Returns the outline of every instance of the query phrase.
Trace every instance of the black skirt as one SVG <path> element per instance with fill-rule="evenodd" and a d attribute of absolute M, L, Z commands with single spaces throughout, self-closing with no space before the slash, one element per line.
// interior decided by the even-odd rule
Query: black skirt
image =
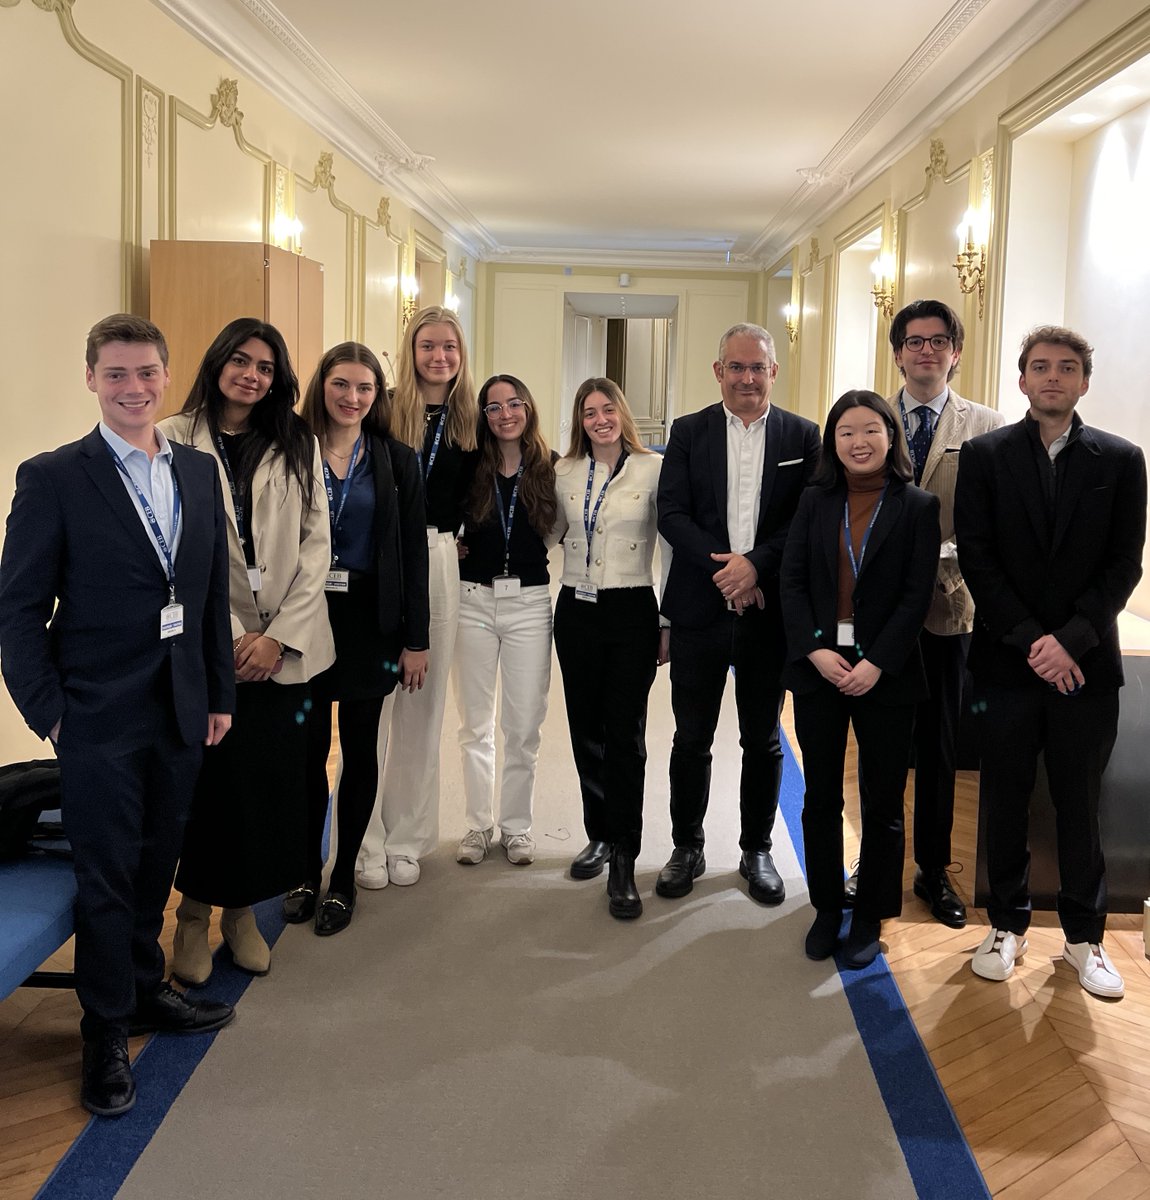
<path fill-rule="evenodd" d="M 335 645 L 336 659 L 332 666 L 311 680 L 315 703 L 387 697 L 399 682 L 398 658 L 402 648 L 401 632 L 381 633 L 379 623 L 378 581 L 374 575 L 353 572 L 348 592 L 326 592 L 329 620 Z"/>

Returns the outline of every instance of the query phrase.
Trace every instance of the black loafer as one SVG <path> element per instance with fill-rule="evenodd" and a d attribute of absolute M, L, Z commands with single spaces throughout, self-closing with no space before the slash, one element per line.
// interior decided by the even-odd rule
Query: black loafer
<path fill-rule="evenodd" d="M 166 982 L 161 984 L 150 995 L 139 999 L 136 1012 L 129 1021 L 129 1035 L 160 1033 L 195 1034 L 215 1031 L 230 1023 L 236 1014 L 230 1004 L 205 1000 L 192 1002 Z"/>
<path fill-rule="evenodd" d="M 571 863 L 570 868 L 571 877 L 577 879 L 588 879 L 597 877 L 601 874 L 609 858 L 611 849 L 610 843 L 602 841 L 590 841 Z"/>
<path fill-rule="evenodd" d="M 770 852 L 764 849 L 750 852 L 742 852 L 739 868 L 740 875 L 748 881 L 748 892 L 752 899 L 764 905 L 779 905 L 785 898 L 785 887 L 782 879 L 774 865 Z"/>
<path fill-rule="evenodd" d="M 685 847 L 676 847 L 670 858 L 657 877 L 655 888 L 657 894 L 666 898 L 680 898 L 690 893 L 693 889 L 693 881 L 705 873 L 706 863 L 703 848 Z"/>
<path fill-rule="evenodd" d="M 315 888 L 310 885 L 301 885 L 288 892 L 284 899 L 282 906 L 282 913 L 283 919 L 286 923 L 295 924 L 307 923 L 315 914 L 317 896 Z"/>
<path fill-rule="evenodd" d="M 97 1116 L 112 1117 L 124 1114 L 133 1107 L 136 1099 L 135 1086 L 129 1062 L 126 1038 L 119 1035 L 107 1035 L 83 1044 L 81 1102 L 85 1109 Z"/>
<path fill-rule="evenodd" d="M 856 911 L 852 916 L 851 924 L 844 946 L 844 967 L 852 970 L 863 969 L 872 963 L 881 951 L 880 935 L 881 931 L 881 921 L 864 918 Z"/>
<path fill-rule="evenodd" d="M 937 921 L 951 928 L 962 928 L 966 925 L 967 914 L 965 904 L 956 893 L 945 869 L 941 868 L 929 870 L 917 867 L 913 886 L 914 894 L 928 903 L 931 914 Z"/>
<path fill-rule="evenodd" d="M 317 908 L 315 915 L 315 933 L 319 936 L 330 936 L 342 931 L 350 924 L 355 906 L 355 897 L 330 891 Z"/>
<path fill-rule="evenodd" d="M 607 887 L 610 914 L 617 919 L 627 920 L 639 917 L 642 912 L 642 901 L 635 884 L 634 875 L 635 860 L 616 846 L 611 853 Z"/>
<path fill-rule="evenodd" d="M 822 961 L 831 957 L 837 948 L 842 921 L 842 914 L 838 911 L 825 911 L 817 913 L 814 921 L 806 936 L 804 949 L 807 957 L 814 961 Z"/>

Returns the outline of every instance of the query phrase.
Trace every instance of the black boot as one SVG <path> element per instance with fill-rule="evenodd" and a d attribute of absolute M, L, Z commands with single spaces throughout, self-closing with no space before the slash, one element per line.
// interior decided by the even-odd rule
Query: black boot
<path fill-rule="evenodd" d="M 642 914 L 642 902 L 635 885 L 634 874 L 635 858 L 624 851 L 621 846 L 615 845 L 611 848 L 607 889 L 610 914 L 619 919 L 634 919 Z"/>

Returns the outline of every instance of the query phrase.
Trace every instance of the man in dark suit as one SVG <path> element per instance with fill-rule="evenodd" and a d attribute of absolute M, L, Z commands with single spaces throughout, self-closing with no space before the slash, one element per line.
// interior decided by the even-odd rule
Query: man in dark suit
<path fill-rule="evenodd" d="M 169 377 L 164 337 L 152 323 L 121 313 L 98 322 L 88 335 L 86 381 L 99 400 L 102 422 L 84 438 L 21 464 L 0 564 L 0 662 L 12 698 L 33 732 L 52 740 L 61 766 L 62 812 L 74 853 L 77 884 L 75 958 L 76 989 L 83 1011 L 82 1103 L 97 1116 L 116 1116 L 131 1108 L 136 1096 L 125 1044 L 128 1032 L 201 1032 L 219 1028 L 234 1016 L 230 1005 L 189 1001 L 164 981 L 164 954 L 158 942 L 202 751 L 226 735 L 234 706 L 234 672 L 229 622 L 226 523 L 215 466 L 209 456 L 167 441 L 154 427 Z"/>
<path fill-rule="evenodd" d="M 685 896 L 705 869 L 704 822 L 709 797 L 711 750 L 729 666 L 733 666 L 742 755 L 740 794 L 740 869 L 752 898 L 764 904 L 779 904 L 786 893 L 769 851 L 783 765 L 778 725 L 783 696 L 780 678 L 786 657 L 779 599 L 778 572 L 789 526 L 801 493 L 813 473 L 820 448 L 819 430 L 812 422 L 771 405 L 770 394 L 778 369 L 772 336 L 758 325 L 738 324 L 723 334 L 713 368 L 723 402 L 680 418 L 673 424 L 661 473 L 658 495 L 659 531 L 674 550 L 660 611 L 669 622 L 672 704 L 676 726 L 670 762 L 670 800 L 674 852 L 656 881 L 656 893 L 668 897 Z"/>
<path fill-rule="evenodd" d="M 1102 945 L 1106 914 L 1105 866 L 1100 843 L 1098 811 L 1101 777 L 1117 732 L 1118 693 L 1123 677 L 1116 621 L 1141 575 L 1147 499 L 1146 467 L 1141 450 L 1126 440 L 1085 425 L 1074 409 L 1091 384 L 1092 349 L 1082 336 L 1058 326 L 1032 330 L 1022 345 L 1020 386 L 1031 407 L 1021 422 L 968 441 L 962 448 L 954 508 L 960 564 L 977 609 L 969 663 L 983 704 L 980 797 L 985 812 L 991 929 L 971 961 L 974 973 L 991 980 L 1007 979 L 1027 947 L 1025 936 L 1030 922 L 1028 812 L 1039 753 L 1043 754 L 1055 811 L 1060 880 L 1058 911 L 1066 941 L 1063 954 L 1088 992 L 1113 999 L 1124 994 L 1123 982 Z"/>

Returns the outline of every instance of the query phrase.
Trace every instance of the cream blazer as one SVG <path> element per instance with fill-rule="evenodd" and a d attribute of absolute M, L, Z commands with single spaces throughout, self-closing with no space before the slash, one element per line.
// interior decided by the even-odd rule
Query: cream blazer
<path fill-rule="evenodd" d="M 608 488 L 597 516 L 589 578 L 600 589 L 653 586 L 652 561 L 657 538 L 656 500 L 662 457 L 655 453 L 628 455 L 619 473 Z M 587 541 L 584 528 L 584 504 L 587 486 L 588 458 L 560 459 L 556 464 L 556 495 L 564 555 L 562 585 L 574 587 L 588 577 L 586 562 Z M 606 466 L 597 464 L 592 489 L 592 508 L 608 475 Z"/>
<path fill-rule="evenodd" d="M 159 425 L 167 437 L 209 454 L 215 459 L 228 520 L 229 584 L 232 637 L 236 640 L 246 632 L 258 631 L 285 644 L 284 668 L 272 678 L 284 684 L 305 682 L 332 664 L 336 654 L 328 620 L 324 584 L 331 558 L 330 525 L 319 445 L 313 440 L 316 507 L 306 510 L 298 488 L 285 472 L 282 459 L 273 466 L 273 452 L 266 453 L 254 472 L 248 507 L 255 539 L 255 559 L 261 571 L 262 585 L 258 594 L 251 590 L 226 474 L 206 422 L 181 414 L 166 419 Z"/>

